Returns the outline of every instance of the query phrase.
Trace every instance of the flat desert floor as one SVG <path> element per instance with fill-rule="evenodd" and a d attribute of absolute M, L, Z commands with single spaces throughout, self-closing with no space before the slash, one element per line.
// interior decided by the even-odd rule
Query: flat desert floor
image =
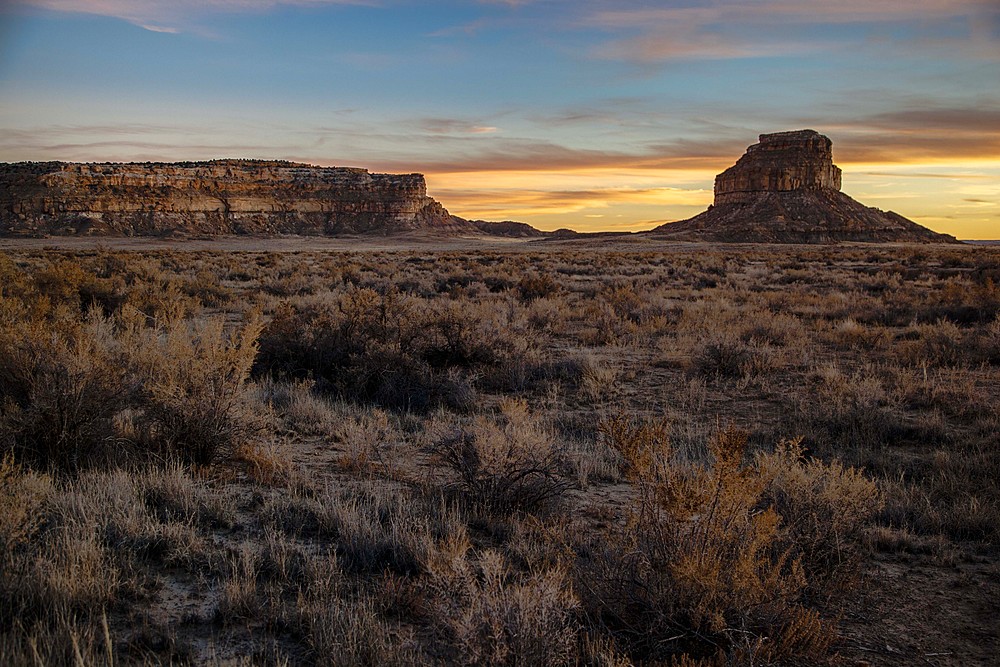
<path fill-rule="evenodd" d="M 0 661 L 4 664 L 360 664 L 991 665 L 1000 653 L 1000 247 L 951 245 L 733 246 L 664 243 L 644 237 L 595 237 L 570 241 L 288 238 L 273 239 L 0 239 Z"/>

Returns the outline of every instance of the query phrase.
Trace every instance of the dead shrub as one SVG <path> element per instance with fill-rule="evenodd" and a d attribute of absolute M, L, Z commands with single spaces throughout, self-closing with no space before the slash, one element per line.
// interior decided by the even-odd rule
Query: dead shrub
<path fill-rule="evenodd" d="M 92 312 L 86 322 L 51 325 L 41 321 L 0 321 L 0 424 L 2 447 L 16 452 L 22 460 L 42 468 L 52 468 L 62 471 L 74 471 L 88 464 L 114 441 L 113 417 L 131 401 L 134 387 L 121 362 L 121 349 L 111 332 L 112 322 Z"/>
<path fill-rule="evenodd" d="M 591 400 L 596 401 L 607 397 L 614 389 L 619 373 L 619 369 L 611 365 L 603 364 L 594 357 L 589 355 L 585 355 L 579 359 L 580 367 L 580 386 L 581 394 Z"/>
<path fill-rule="evenodd" d="M 351 497 L 333 510 L 338 559 L 345 571 L 356 573 L 376 573 L 388 571 L 412 576 L 420 570 L 421 545 L 427 537 L 427 529 L 418 512 L 413 511 L 412 500 L 395 494 L 370 493 Z"/>
<path fill-rule="evenodd" d="M 912 472 L 909 479 L 900 478 L 887 483 L 886 504 L 883 520 L 899 528 L 903 528 L 919 535 L 945 535 L 955 540 L 976 540 L 995 544 L 1000 538 L 1000 494 L 996 482 L 1000 472 L 1000 455 L 991 442 L 952 449 L 939 449 L 933 452 L 929 460 Z"/>
<path fill-rule="evenodd" d="M 781 517 L 780 529 L 783 543 L 802 564 L 810 591 L 824 598 L 844 594 L 856 577 L 863 554 L 861 548 L 864 529 L 881 509 L 883 500 L 877 485 L 853 467 L 846 467 L 837 460 L 827 463 L 814 458 L 805 459 L 800 439 L 781 442 L 773 452 L 758 454 L 755 460 L 756 471 L 768 482 L 762 496 L 763 502 L 773 508 Z"/>
<path fill-rule="evenodd" d="M 491 665 L 576 665 L 579 625 L 574 616 L 578 603 L 572 592 L 566 572 L 558 568 L 528 575 L 520 575 L 514 572 L 499 552 L 487 551 L 479 555 L 476 565 L 464 559 L 452 561 L 449 568 L 432 572 L 423 584 L 431 600 L 430 618 L 433 628 L 452 651 L 451 661 L 460 664 Z"/>
<path fill-rule="evenodd" d="M 217 318 L 194 323 L 182 321 L 172 323 L 163 330 L 148 330 L 140 333 L 134 347 L 134 363 L 142 383 L 144 414 L 153 428 L 155 438 L 166 452 L 187 463 L 208 464 L 221 453 L 232 454 L 235 448 L 255 436 L 263 426 L 259 405 L 254 403 L 251 389 L 247 383 L 257 349 L 257 338 L 262 326 L 260 319 L 252 318 L 230 335 L 226 334 L 223 321 Z"/>
<path fill-rule="evenodd" d="M 422 341 L 419 347 L 419 356 L 434 367 L 466 367 L 498 365 L 514 357 L 523 356 L 531 346 L 525 332 L 526 324 L 507 308 L 507 313 L 491 304 L 480 304 L 467 300 L 434 302 L 427 308 Z"/>
<path fill-rule="evenodd" d="M 39 293 L 50 300 L 53 305 L 69 305 L 75 308 L 85 308 L 90 305 L 86 303 L 81 304 L 80 291 L 82 286 L 90 277 L 80 264 L 74 261 L 65 259 L 57 261 L 46 267 L 37 270 L 34 274 L 34 280 L 35 286 Z"/>
<path fill-rule="evenodd" d="M 247 464 L 250 477 L 262 485 L 269 486 L 286 487 L 294 482 L 295 472 L 289 455 L 278 441 L 271 440 L 264 442 L 244 442 L 236 447 L 233 454 L 234 460 Z"/>
<path fill-rule="evenodd" d="M 884 327 L 866 324 L 849 317 L 834 324 L 829 334 L 832 344 L 841 348 L 865 350 L 883 349 L 892 338 Z"/>
<path fill-rule="evenodd" d="M 32 514 L 18 518 L 16 514 L 3 521 L 11 532 L 2 537 L 8 542 L 0 555 L 0 643 L 4 643 L 5 635 L 13 630 L 13 638 L 56 632 L 67 618 L 75 618 L 88 625 L 121 594 L 132 588 L 114 554 L 103 542 L 101 524 L 104 519 L 96 509 L 106 509 L 103 501 L 108 492 L 106 481 L 103 489 L 84 482 L 71 482 L 63 488 L 54 488 L 46 477 L 15 468 L 5 471 L 9 486 L 3 494 Z"/>
<path fill-rule="evenodd" d="M 256 384 L 258 400 L 273 409 L 284 422 L 286 427 L 302 435 L 326 435 L 331 433 L 341 418 L 336 405 L 325 396 L 313 390 L 315 382 L 307 380 L 292 382 L 281 382 L 266 378 Z"/>
<path fill-rule="evenodd" d="M 234 297 L 234 291 L 222 284 L 218 276 L 210 271 L 206 270 L 199 270 L 193 278 L 184 282 L 182 288 L 185 293 L 199 300 L 201 304 L 211 307 L 221 307 L 232 301 Z"/>
<path fill-rule="evenodd" d="M 115 665 L 115 650 L 105 613 L 99 619 L 81 618 L 73 614 L 61 613 L 50 622 L 18 623 L 14 632 L 7 634 L 0 633 L 0 664 L 16 667 L 36 667 L 40 665 Z"/>
<path fill-rule="evenodd" d="M 563 495 L 573 485 L 562 473 L 562 455 L 551 436 L 529 412 L 525 402 L 507 399 L 501 403 L 499 418 L 476 417 L 469 425 L 458 427 L 432 444 L 431 450 L 435 460 L 448 469 L 452 476 L 445 484 L 445 488 L 476 510 L 489 517 L 505 517 L 518 512 L 532 513 L 540 511 Z"/>
<path fill-rule="evenodd" d="M 436 328 L 433 320 L 413 305 L 414 299 L 391 290 L 381 292 L 361 287 L 341 295 L 336 303 L 309 304 L 296 308 L 287 305 L 278 310 L 262 333 L 255 373 L 276 378 L 314 379 L 320 389 L 348 399 L 371 402 L 390 408 L 422 411 L 441 405 L 462 409 L 469 408 L 471 388 L 467 377 L 453 375 L 450 371 L 483 356 L 465 344 L 472 340 L 463 327 L 454 328 L 447 324 Z M 441 338 L 442 331 L 455 336 Z"/>
<path fill-rule="evenodd" d="M 149 511 L 162 522 L 177 522 L 210 528 L 231 527 L 235 520 L 235 510 L 225 496 L 211 492 L 210 488 L 202 481 L 193 477 L 190 471 L 178 463 L 156 468 L 143 477 L 142 502 Z"/>
<path fill-rule="evenodd" d="M 917 324 L 906 335 L 912 340 L 904 340 L 899 343 L 901 359 L 905 362 L 915 365 L 952 367 L 962 365 L 970 356 L 963 332 L 958 326 L 948 320 L 940 320 L 933 324 Z"/>
<path fill-rule="evenodd" d="M 15 551 L 31 543 L 45 522 L 45 506 L 53 494 L 54 489 L 50 478 L 25 469 L 16 463 L 12 453 L 7 452 L 0 459 L 0 552 L 8 557 Z M 4 558 L 0 556 L 0 574 L 4 568 Z"/>
<path fill-rule="evenodd" d="M 314 538 L 320 537 L 332 540 L 340 569 L 353 574 L 374 574 L 388 572 L 411 576 L 423 571 L 437 543 L 463 531 L 451 508 L 433 499 L 375 487 L 371 489 L 354 490 L 327 488 L 305 497 L 295 495 L 274 499 L 262 512 L 264 525 L 290 535 Z"/>
<path fill-rule="evenodd" d="M 143 314 L 152 326 L 162 326 L 189 317 L 200 311 L 200 304 L 198 299 L 185 293 L 177 280 L 166 280 L 159 276 L 146 280 L 140 281 L 128 289 L 127 304 Z"/>
<path fill-rule="evenodd" d="M 582 566 L 584 604 L 590 616 L 601 621 L 634 660 L 684 660 L 710 658 L 720 653 L 737 664 L 823 657 L 833 638 L 833 630 L 802 602 L 808 581 L 801 561 L 785 541 L 778 512 L 767 503 L 766 493 L 771 479 L 759 469 L 743 464 L 747 440 L 745 432 L 722 430 L 711 444 L 712 464 L 700 465 L 682 461 L 651 432 L 640 436 L 657 446 L 651 456 L 644 454 L 650 447 L 633 446 L 634 455 L 623 452 L 623 458 L 639 461 L 633 468 L 639 497 L 630 523 L 603 547 L 595 547 L 596 557 Z"/>
<path fill-rule="evenodd" d="M 731 332 L 722 332 L 711 336 L 697 345 L 693 352 L 692 365 L 695 371 L 707 377 L 749 379 L 758 378 L 773 371 L 778 364 L 778 356 L 774 349 L 763 341 L 754 338 L 744 340 Z"/>
<path fill-rule="evenodd" d="M 357 471 L 362 471 L 378 469 L 388 471 L 392 463 L 389 457 L 385 456 L 386 451 L 399 441 L 400 435 L 395 425 L 388 414 L 378 408 L 356 415 L 345 416 L 334 432 L 343 450 L 340 463 L 346 468 Z"/>
<path fill-rule="evenodd" d="M 661 457 L 671 452 L 669 424 L 663 420 L 653 422 L 634 419 L 623 413 L 601 420 L 597 428 L 601 442 L 618 454 L 618 464 L 621 474 L 631 481 L 639 480 L 649 475 L 655 462 Z"/>
<path fill-rule="evenodd" d="M 353 591 L 335 559 L 314 558 L 308 565 L 306 572 L 306 584 L 298 596 L 295 606 L 295 621 L 306 642 L 309 658 L 318 664 L 354 666 L 373 665 L 413 665 L 426 664 L 415 647 L 415 643 L 407 633 L 398 630 L 384 618 L 375 599 L 364 591 Z"/>
<path fill-rule="evenodd" d="M 988 323 L 996 318 L 1000 312 L 1000 285 L 987 276 L 980 281 L 974 281 L 964 277 L 953 277 L 944 281 L 943 286 L 932 293 L 923 293 L 916 300 L 915 308 L 924 321 L 949 320 L 960 325 L 967 325 Z"/>
<path fill-rule="evenodd" d="M 523 276 L 517 283 L 516 288 L 519 296 L 522 302 L 531 302 L 537 299 L 550 297 L 556 295 L 562 288 L 558 281 L 553 277 L 546 273 L 533 273 Z"/>
<path fill-rule="evenodd" d="M 811 392 L 801 398 L 801 410 L 807 422 L 823 431 L 829 441 L 857 450 L 867 448 L 880 448 L 910 433 L 903 420 L 901 412 L 901 398 L 892 383 L 876 368 L 868 366 L 846 373 L 832 365 L 817 369 L 812 375 Z"/>

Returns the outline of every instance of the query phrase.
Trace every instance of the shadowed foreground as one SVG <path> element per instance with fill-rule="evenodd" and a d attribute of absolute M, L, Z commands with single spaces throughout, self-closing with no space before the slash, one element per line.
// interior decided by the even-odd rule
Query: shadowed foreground
<path fill-rule="evenodd" d="M 36 248 L 8 243 L 0 267 L 0 662 L 13 665 L 243 662 L 247 664 L 516 664 L 837 665 L 989 665 L 997 647 L 998 403 L 1000 384 L 1000 252 L 995 248 L 904 246 L 725 248 L 636 244 L 616 251 L 551 247 L 295 251 Z"/>

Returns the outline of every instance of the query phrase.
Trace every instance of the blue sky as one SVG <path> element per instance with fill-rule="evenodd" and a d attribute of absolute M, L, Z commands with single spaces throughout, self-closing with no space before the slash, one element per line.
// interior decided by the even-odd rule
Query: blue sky
<path fill-rule="evenodd" d="M 527 221 L 543 228 L 642 229 L 697 213 L 711 202 L 712 179 L 763 132 L 811 127 L 833 138 L 836 162 L 844 169 L 844 191 L 867 204 L 897 211 L 937 230 L 969 238 L 1000 238 L 1000 7 L 988 0 L 801 0 L 646 2 L 598 0 L 445 1 L 209 0 L 0 0 L 0 160 L 173 160 L 230 157 L 276 158 L 427 174 L 430 193 L 460 216 Z"/>

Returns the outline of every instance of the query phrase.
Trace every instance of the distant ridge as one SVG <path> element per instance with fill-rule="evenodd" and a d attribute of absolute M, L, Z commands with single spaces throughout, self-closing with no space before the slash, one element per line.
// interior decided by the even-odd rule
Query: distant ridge
<path fill-rule="evenodd" d="M 662 225 L 647 233 L 676 240 L 702 240 L 722 242 L 820 243 L 851 241 L 868 242 L 919 242 L 956 243 L 955 237 L 934 232 L 896 213 L 865 206 L 840 191 L 842 171 L 832 163 L 832 141 L 813 130 L 794 131 L 760 135 L 758 143 L 750 146 L 737 163 L 716 177 L 714 204 L 706 211 L 690 219 Z"/>
<path fill-rule="evenodd" d="M 473 220 L 469 223 L 487 235 L 510 238 L 544 238 L 552 235 L 552 232 L 545 232 L 537 229 L 527 223 L 511 221 L 502 221 L 494 222 L 482 220 Z"/>
<path fill-rule="evenodd" d="M 0 236 L 133 236 L 308 235 L 331 236 L 371 235 L 494 237 L 535 241 L 567 241 L 631 236 L 626 232 L 577 232 L 566 228 L 546 233 L 520 221 L 470 221 L 453 215 L 427 194 L 423 174 L 377 174 L 361 168 L 324 167 L 279 160 L 220 159 L 207 161 L 120 163 L 26 162 L 0 164 Z M 784 243 L 873 242 L 956 242 L 954 237 L 934 232 L 895 213 L 867 207 L 840 192 L 841 170 L 832 163 L 832 141 L 811 129 L 762 135 L 734 165 L 715 178 L 715 203 L 705 212 L 687 220 L 669 223 L 634 236 L 675 240 Z"/>

